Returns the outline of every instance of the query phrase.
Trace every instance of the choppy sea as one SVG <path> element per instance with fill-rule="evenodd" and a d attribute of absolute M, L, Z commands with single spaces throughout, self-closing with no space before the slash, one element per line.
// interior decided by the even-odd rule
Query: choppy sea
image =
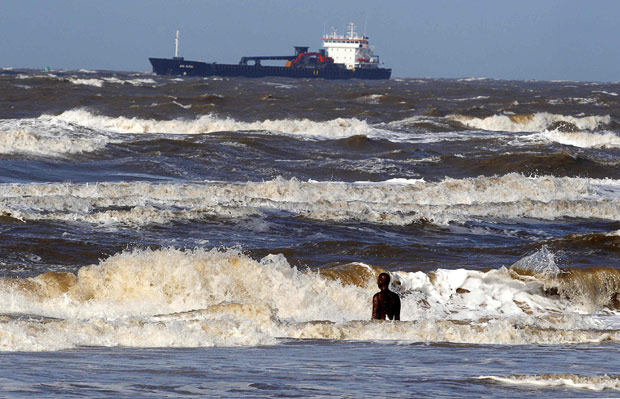
<path fill-rule="evenodd" d="M 386 81 L 158 77 L 152 74 L 93 71 L 42 71 L 5 69 L 0 72 L 0 397 L 160 397 L 457 398 L 620 397 L 620 83 L 516 81 L 484 79 L 394 79 Z M 402 302 L 401 322 L 371 321 L 371 300 L 381 271 L 388 271 Z"/>

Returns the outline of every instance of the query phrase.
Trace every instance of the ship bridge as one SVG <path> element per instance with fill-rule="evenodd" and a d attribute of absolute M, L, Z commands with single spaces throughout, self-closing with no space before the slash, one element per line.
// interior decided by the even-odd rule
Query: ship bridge
<path fill-rule="evenodd" d="M 323 47 L 327 49 L 327 55 L 334 59 L 334 63 L 344 64 L 347 69 L 366 68 L 377 68 L 379 65 L 379 56 L 373 54 L 373 47 L 369 45 L 369 41 L 367 36 L 360 36 L 355 30 L 356 26 L 352 21 L 347 26 L 348 31 L 346 35 L 338 35 L 336 29 L 332 27 L 332 32 L 328 35 L 323 37 Z"/>

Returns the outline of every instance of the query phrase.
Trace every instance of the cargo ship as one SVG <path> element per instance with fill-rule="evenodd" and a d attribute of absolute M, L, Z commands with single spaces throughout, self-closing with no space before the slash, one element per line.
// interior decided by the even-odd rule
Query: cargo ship
<path fill-rule="evenodd" d="M 175 56 L 171 58 L 149 58 L 154 73 L 159 75 L 190 76 L 206 77 L 211 76 L 236 77 L 273 77 L 340 79 L 389 79 L 391 75 L 391 69 L 380 67 L 379 56 L 374 54 L 368 36 L 360 36 L 355 30 L 355 24 L 350 22 L 346 35 L 339 35 L 333 27 L 331 33 L 323 36 L 323 48 L 316 52 L 310 52 L 308 46 L 295 46 L 293 55 L 275 56 L 242 56 L 238 64 L 222 64 L 214 62 L 192 61 L 183 58 L 178 55 L 179 40 L 179 32 L 177 31 L 175 42 Z M 265 61 L 284 61 L 284 66 L 275 66 L 261 65 Z"/>

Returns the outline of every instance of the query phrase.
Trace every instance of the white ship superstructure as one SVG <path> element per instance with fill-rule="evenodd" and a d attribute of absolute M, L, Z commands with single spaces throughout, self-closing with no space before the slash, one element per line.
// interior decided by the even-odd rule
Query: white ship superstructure
<path fill-rule="evenodd" d="M 379 56 L 373 54 L 373 47 L 369 45 L 368 37 L 359 35 L 355 30 L 355 24 L 352 22 L 348 24 L 348 30 L 347 35 L 338 35 L 335 28 L 332 28 L 332 33 L 323 37 L 323 47 L 327 49 L 327 56 L 333 59 L 334 63 L 343 64 L 349 69 L 354 70 L 357 68 L 377 68 L 379 65 Z"/>

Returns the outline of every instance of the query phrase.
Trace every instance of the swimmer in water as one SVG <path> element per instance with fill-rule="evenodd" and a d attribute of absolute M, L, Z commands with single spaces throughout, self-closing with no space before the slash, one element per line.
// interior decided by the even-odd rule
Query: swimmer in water
<path fill-rule="evenodd" d="M 386 273 L 381 273 L 378 277 L 378 286 L 381 291 L 374 295 L 373 302 L 372 319 L 384 320 L 387 318 L 390 320 L 400 320 L 400 312 L 401 304 L 399 296 L 394 292 L 389 290 L 390 275 Z"/>

